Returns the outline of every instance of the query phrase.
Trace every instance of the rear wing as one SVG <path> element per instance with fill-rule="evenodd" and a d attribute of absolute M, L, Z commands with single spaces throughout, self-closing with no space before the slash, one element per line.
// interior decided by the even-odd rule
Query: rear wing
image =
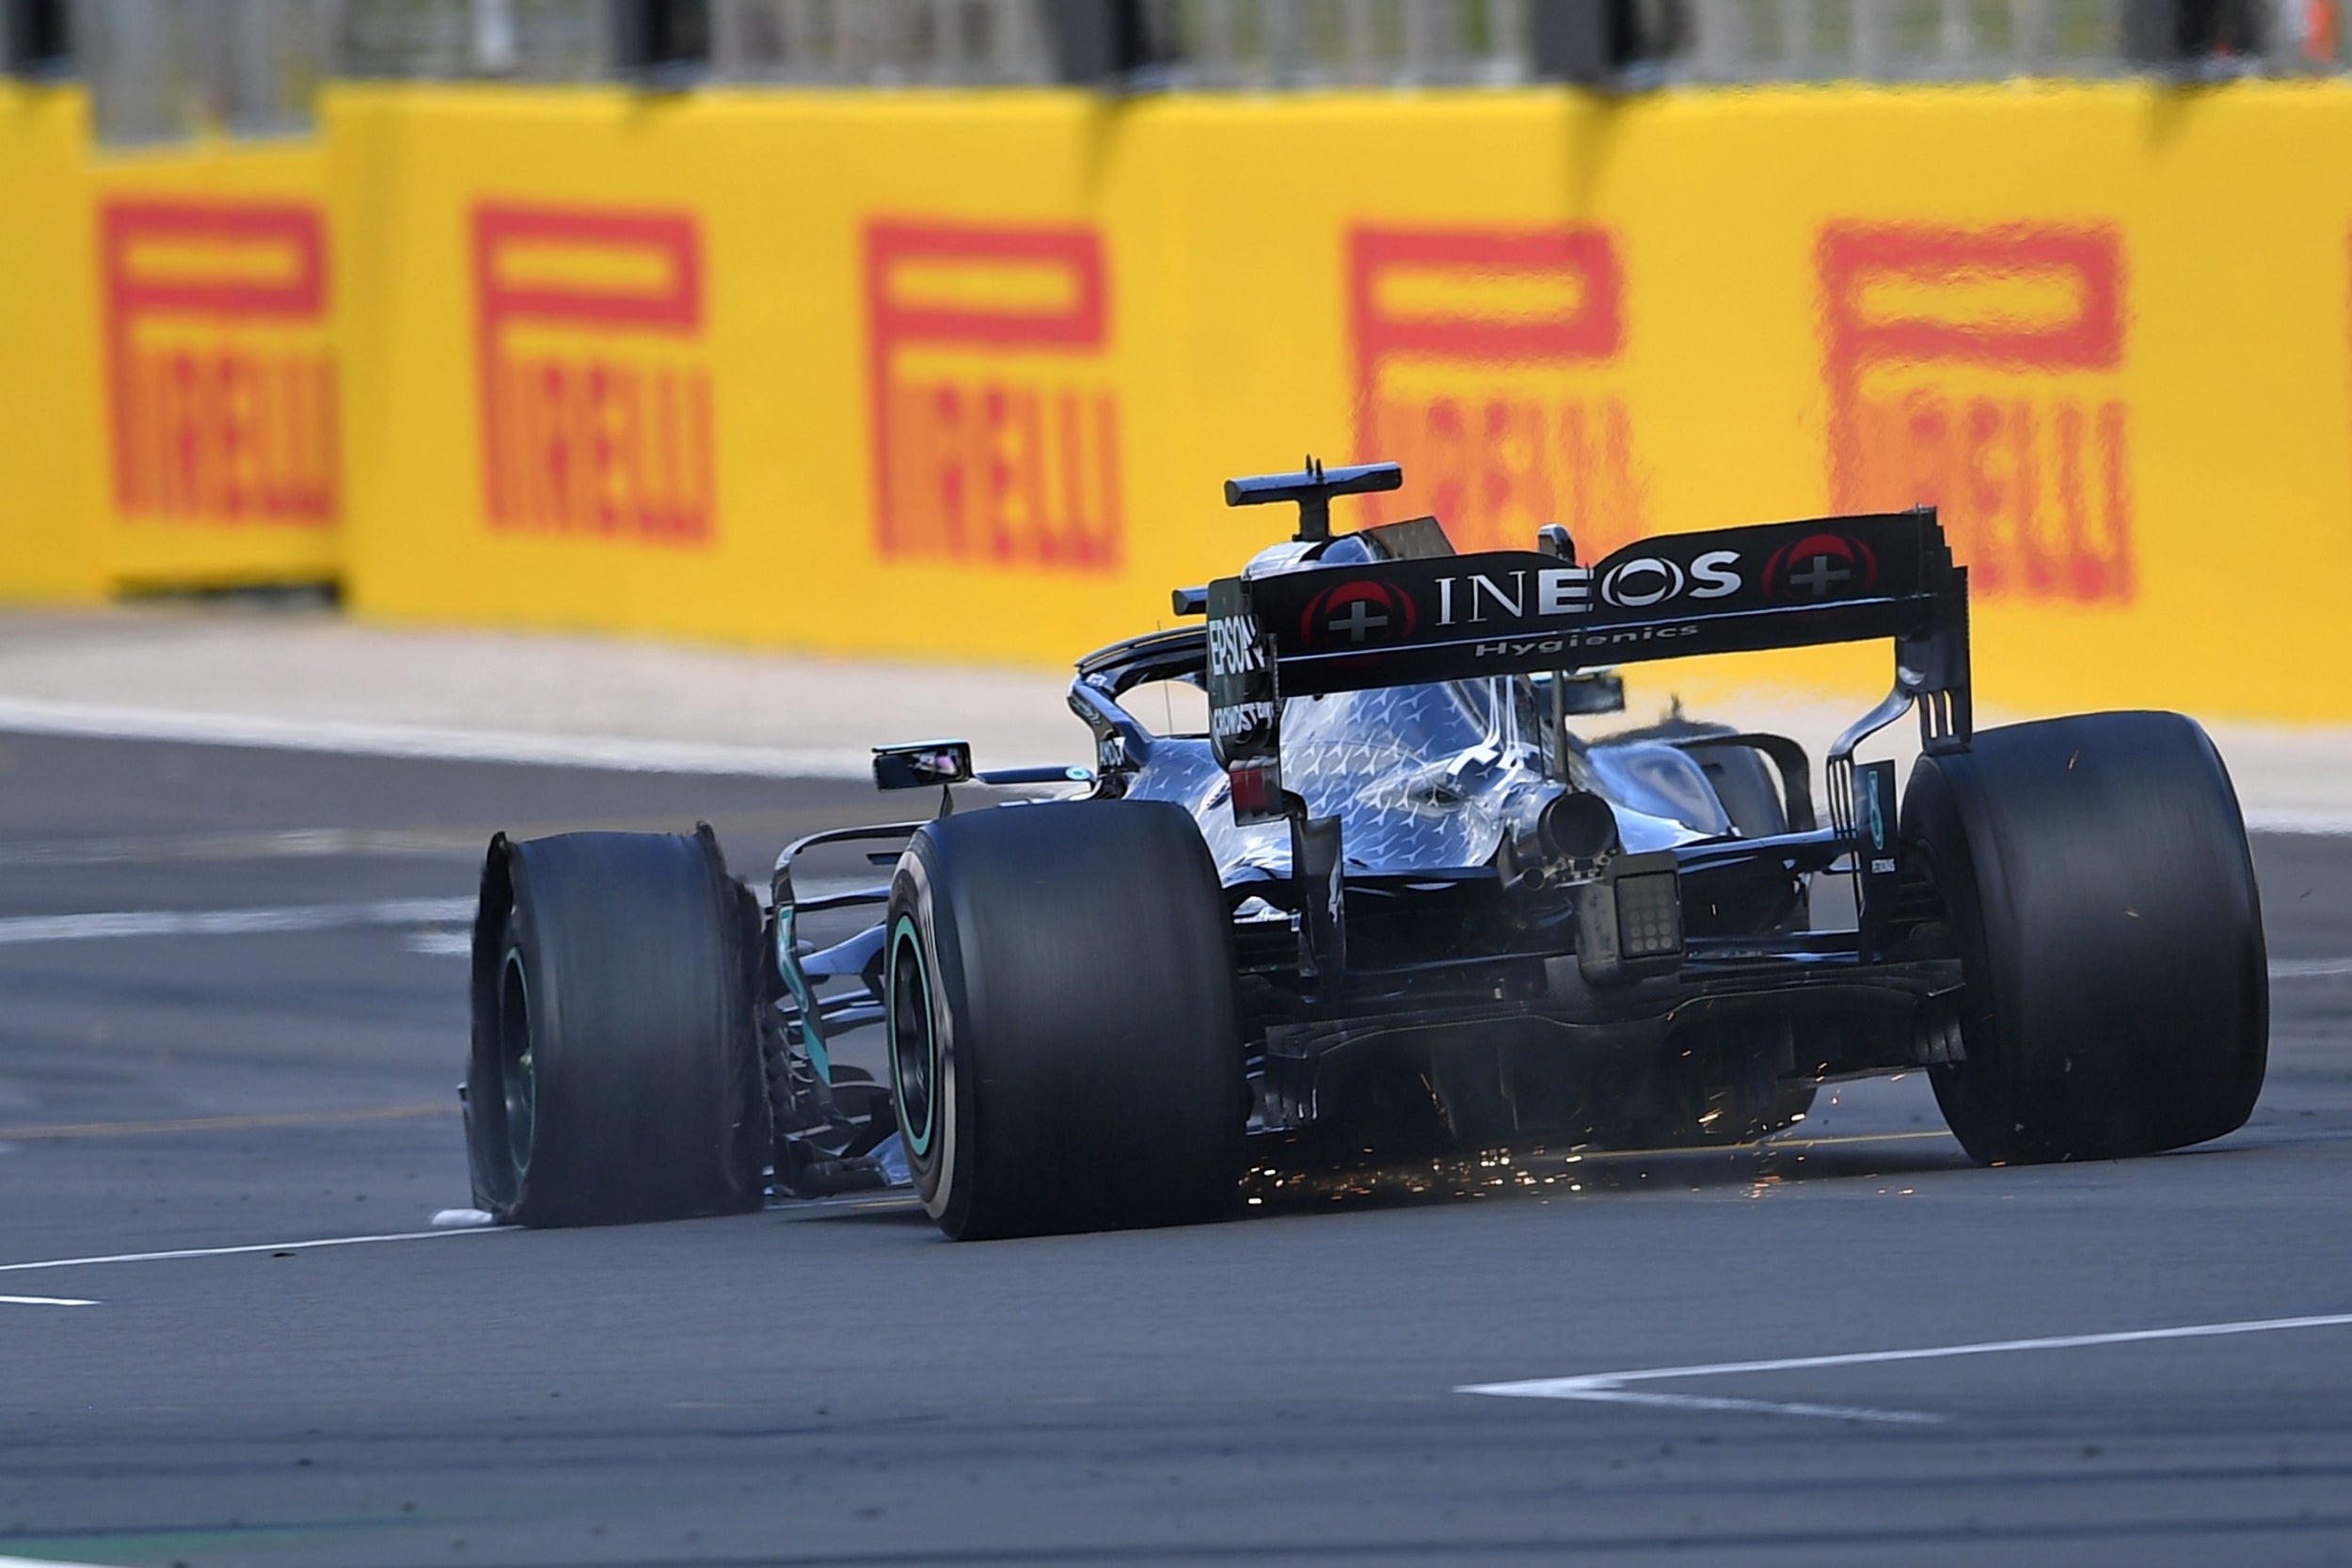
<path fill-rule="evenodd" d="M 1931 750 L 1964 748 L 1971 731 L 1966 570 L 1955 563 L 1934 510 L 1828 518 L 1661 536 L 1630 545 L 1588 566 L 1561 556 L 1511 551 L 1318 567 L 1214 581 L 1208 591 L 1208 685 L 1214 750 L 1234 778 L 1237 811 L 1256 815 L 1240 798 L 1262 787 L 1279 795 L 1279 705 L 1289 697 L 1410 684 L 1889 638 L 1897 643 L 1897 687 L 1921 701 L 1923 732 Z"/>

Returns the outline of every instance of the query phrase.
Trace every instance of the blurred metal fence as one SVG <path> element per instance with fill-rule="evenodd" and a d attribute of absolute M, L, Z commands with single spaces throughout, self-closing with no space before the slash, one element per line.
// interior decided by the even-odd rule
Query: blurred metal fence
<path fill-rule="evenodd" d="M 718 80 L 731 83 L 851 86 L 1037 84 L 1054 80 L 1051 6 L 1045 0 L 710 0 L 710 74 Z"/>
<path fill-rule="evenodd" d="M 2125 0 L 1692 0 L 1695 21 L 1689 70 L 1695 77 L 1719 81 L 1778 79 L 1957 79 L 2045 74 L 2105 75 L 2125 69 Z"/>
<path fill-rule="evenodd" d="M 98 135 L 108 143 L 137 143 L 182 138 L 210 131 L 239 136 L 292 135 L 310 128 L 317 87 L 330 75 L 580 81 L 607 77 L 612 69 L 611 0 L 71 0 L 72 52 L 89 87 Z"/>
<path fill-rule="evenodd" d="M 2105 76 L 2170 65 L 2185 70 L 2286 73 L 2339 71 L 2346 66 L 2342 0 L 2216 0 L 2180 5 L 2137 0 L 1684 0 L 1690 14 L 1682 73 L 1703 81 L 1997 79 L 2021 76 Z"/>
<path fill-rule="evenodd" d="M 75 0 L 69 15 L 72 53 L 90 88 L 94 117 L 102 138 L 119 143 L 176 139 L 213 128 L 241 136 L 296 134 L 309 126 L 314 94 L 333 57 L 334 7 L 320 0 Z"/>
<path fill-rule="evenodd" d="M 455 79 L 481 77 L 547 82 L 596 80 L 611 74 L 614 65 L 612 0 L 310 0 L 334 12 L 335 75 Z"/>
<path fill-rule="evenodd" d="M 1961 80 L 2031 75 L 2097 76 L 2160 68 L 2210 73 L 2335 71 L 2352 68 L 2342 0 L 1131 0 L 1139 58 L 1125 79 L 1133 88 L 1270 89 L 1356 86 L 1505 85 L 1567 73 L 1641 87 L 1677 81 L 1751 83 L 1776 80 Z M 622 70 L 614 0 L 69 0 L 72 55 L 90 85 L 99 135 L 112 143 L 167 140 L 212 130 L 243 136 L 295 134 L 309 126 L 316 86 L 329 75 L 548 82 L 601 80 Z M 669 62 L 668 86 L 698 78 L 746 85 L 930 86 L 1046 83 L 1061 73 L 1055 27 L 1072 5 L 1113 0 L 696 0 L 695 58 Z M 1599 70 L 1567 69 L 1544 56 L 1538 6 L 1591 6 L 1606 40 Z"/>
<path fill-rule="evenodd" d="M 1529 46 L 1531 9 L 1528 0 L 1145 0 L 1152 49 L 1170 85 L 1217 88 L 1240 87 L 1470 84 L 1503 85 L 1527 80 L 1532 73 Z"/>

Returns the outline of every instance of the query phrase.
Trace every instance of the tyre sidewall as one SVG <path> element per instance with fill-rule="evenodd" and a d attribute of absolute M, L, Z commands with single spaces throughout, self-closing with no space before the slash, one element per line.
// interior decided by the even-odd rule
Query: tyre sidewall
<path fill-rule="evenodd" d="M 897 966 L 901 940 L 911 941 L 922 965 L 928 1018 L 930 1074 L 929 1138 L 912 1124 L 898 1068 L 900 1024 L 894 1006 L 888 1023 L 893 1103 L 913 1181 L 929 1215 L 954 1235 L 968 1218 L 972 1141 L 962 1128 L 973 1103 L 962 1054 L 956 1048 L 956 1021 L 963 1015 L 962 952 L 952 927 L 943 934 L 943 920 L 952 922 L 952 911 L 943 910 L 938 895 L 941 847 L 927 834 L 918 834 L 899 862 L 894 877 L 887 916 L 885 977 L 895 1002 Z"/>
<path fill-rule="evenodd" d="M 1963 964 L 1962 1029 L 1967 1063 L 1931 1067 L 1930 1079 L 1951 1131 L 1970 1157 L 1985 1164 L 2019 1157 L 2018 1134 L 2010 1108 L 2020 1091 L 2015 1069 L 2019 1051 L 2003 1037 L 2003 1022 L 2009 1015 L 1998 1000 L 2015 989 L 1991 944 L 1978 864 L 1958 800 L 1973 793 L 1973 779 L 1955 786 L 1955 773 L 1966 777 L 1973 764 L 1966 754 L 1920 757 L 1903 800 L 1903 831 L 1909 853 L 1925 862 L 1944 904 L 1948 929 Z"/>
<path fill-rule="evenodd" d="M 951 1238 L 973 1239 L 1190 1222 L 1220 1216 L 1235 1201 L 1247 1102 L 1234 1006 L 1230 927 L 1215 866 L 1188 813 L 1164 801 L 1089 801 L 997 808 L 925 826 L 901 857 L 888 913 L 893 965 L 902 930 L 920 945 L 931 1014 L 930 1062 L 936 1142 L 920 1153 L 893 1048 L 893 1099 L 914 1184 L 931 1216 Z"/>

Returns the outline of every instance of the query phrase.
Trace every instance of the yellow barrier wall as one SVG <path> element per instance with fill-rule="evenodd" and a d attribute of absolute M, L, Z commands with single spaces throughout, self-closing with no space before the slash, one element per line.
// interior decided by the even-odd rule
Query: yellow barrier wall
<path fill-rule="evenodd" d="M 1203 559 L 1156 505 L 1138 514 L 1154 483 L 1136 470 L 1152 411 L 1128 347 L 1156 307 L 1133 277 L 1115 279 L 1102 217 L 1106 183 L 1136 183 L 1105 149 L 1117 132 L 1079 95 L 625 98 L 619 94 L 344 88 L 333 97 L 329 123 L 354 390 L 349 420 L 354 603 L 369 613 L 604 626 L 862 650 L 1052 660 L 1151 610 L 1146 587 Z M 1074 412 L 1081 440 L 1055 448 L 1053 483 L 1075 462 L 1082 502 L 1022 523 L 1002 564 L 931 550 L 936 526 L 908 480 L 895 526 L 877 505 L 877 472 L 914 460 L 876 441 L 877 374 L 899 393 L 951 381 L 977 410 L 1011 388 L 1025 411 L 1005 417 L 1043 441 Z M 1045 537 L 1067 537 L 1070 559 L 1045 559 Z M 1111 552 L 1087 556 L 1080 540 L 1100 534 Z"/>
<path fill-rule="evenodd" d="M 350 588 L 377 615 L 615 627 L 865 652 L 1049 660 L 1167 619 L 1166 588 L 1229 569 L 1284 523 L 1216 505 L 1220 478 L 1324 457 L 1394 456 L 1465 545 L 1517 543 L 1557 517 L 1595 554 L 1643 532 L 1935 499 L 1977 571 L 1979 691 L 2010 708 L 2160 703 L 2211 714 L 2352 720 L 2352 668 L 2335 647 L 2352 543 L 2352 89 L 2252 84 L 2196 94 L 2119 86 L 1661 94 L 1610 103 L 1548 92 L 1096 101 L 1074 94 L 692 96 L 343 87 L 332 97 L 329 143 L 349 373 Z M 1780 658 L 1783 674 L 1854 687 L 1883 683 L 1883 653 Z"/>
<path fill-rule="evenodd" d="M 0 594 L 87 599 L 112 590 L 330 578 L 338 569 L 342 490 L 338 370 L 331 325 L 335 284 L 317 145 L 210 142 L 121 156 L 94 152 L 79 89 L 0 87 Z"/>
<path fill-rule="evenodd" d="M 356 606 L 379 616 L 604 627 L 859 652 L 1048 661 L 1167 618 L 1165 589 L 1229 569 L 1284 522 L 1216 505 L 1218 479 L 1318 455 L 1404 460 L 1412 490 L 1382 510 L 1437 509 L 1466 546 L 1523 542 L 1540 520 L 1568 522 L 1590 556 L 1645 532 L 1934 499 L 1977 572 L 1979 690 L 2010 709 L 2158 703 L 2217 715 L 2352 721 L 2352 670 L 2333 645 L 2352 558 L 2352 88 L 2253 83 L 2192 93 L 2118 86 L 1660 94 L 1613 103 L 1547 92 L 1097 100 L 1080 94 L 691 94 L 343 86 L 330 92 L 323 144 L 93 157 L 77 92 L 1 88 L 0 594 L 84 598 L 115 587 L 343 574 Z M 1860 689 L 1884 680 L 1883 653 L 1777 657 L 1775 675 Z"/>
<path fill-rule="evenodd" d="M 70 602 L 101 598 L 105 589 L 103 551 L 93 519 L 97 483 L 94 466 L 95 361 L 87 330 L 93 318 L 83 174 L 87 134 L 85 101 L 77 90 L 24 87 L 0 79 L 0 597 Z"/>
<path fill-rule="evenodd" d="M 101 510 L 111 581 L 123 588 L 333 578 L 340 566 L 339 525 L 343 507 L 340 405 L 347 379 L 338 362 L 333 324 L 338 278 L 324 195 L 324 153 L 314 141 L 218 144 L 94 160 L 89 178 L 103 460 Z"/>

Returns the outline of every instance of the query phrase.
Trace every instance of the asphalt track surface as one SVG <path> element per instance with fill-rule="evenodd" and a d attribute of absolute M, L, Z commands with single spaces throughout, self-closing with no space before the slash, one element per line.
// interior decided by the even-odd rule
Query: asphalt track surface
<path fill-rule="evenodd" d="M 223 1248 L 230 1253 L 0 1270 L 0 1556 L 119 1564 L 1410 1562 L 2352 1562 L 2352 839 L 2258 840 L 2276 980 L 2270 1083 L 2249 1128 L 2204 1148 L 2133 1163 L 1979 1170 L 1947 1140 L 1921 1079 L 1849 1086 L 1780 1146 L 1727 1154 L 1536 1160 L 1349 1191 L 1280 1189 L 1245 1220 L 1204 1228 L 954 1246 L 898 1196 L 778 1208 L 737 1219 L 567 1233 L 430 1230 L 432 1213 L 468 1201 L 454 1093 L 465 1033 L 461 920 L 489 829 L 716 824 L 737 867 L 759 870 L 789 833 L 884 807 L 855 786 L 343 758 L 228 749 L 0 736 L 0 1264 Z M 1458 1390 L 1549 1379 L 1529 1398 Z"/>

